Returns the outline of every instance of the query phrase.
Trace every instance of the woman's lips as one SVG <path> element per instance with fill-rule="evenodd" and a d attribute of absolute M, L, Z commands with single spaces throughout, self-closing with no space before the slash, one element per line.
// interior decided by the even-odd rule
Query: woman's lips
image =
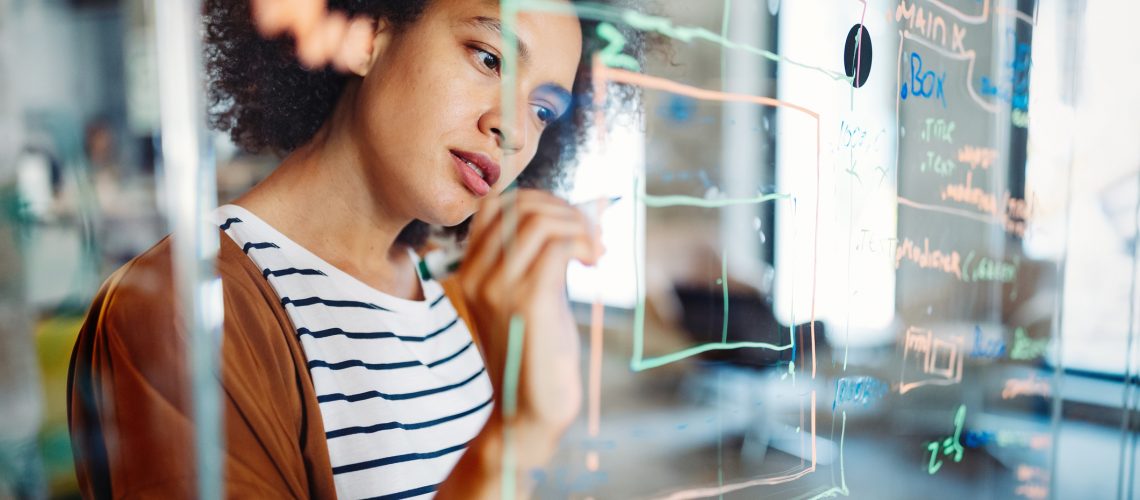
<path fill-rule="evenodd" d="M 491 187 L 498 178 L 500 168 L 495 162 L 485 155 L 456 150 L 452 150 L 451 153 L 455 167 L 458 171 L 460 178 L 466 187 L 474 194 L 479 197 L 484 196 L 490 192 Z M 481 171 L 482 175 L 470 166 L 468 161 Z"/>
<path fill-rule="evenodd" d="M 481 197 L 490 192 L 490 185 L 462 159 L 453 153 L 452 156 L 453 162 L 464 185 L 476 196 Z"/>

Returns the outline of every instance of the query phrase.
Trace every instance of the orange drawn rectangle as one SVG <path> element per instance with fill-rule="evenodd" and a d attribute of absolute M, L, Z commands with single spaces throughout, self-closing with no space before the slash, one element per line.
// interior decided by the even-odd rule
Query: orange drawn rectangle
<path fill-rule="evenodd" d="M 804 107 L 769 97 L 729 93 L 693 87 L 662 78 L 605 66 L 596 56 L 593 64 L 595 95 L 595 104 L 604 104 L 606 84 L 610 82 L 620 83 L 687 96 L 695 99 L 728 102 L 743 102 L 775 107 L 782 107 L 801 112 L 814 119 L 816 124 L 816 204 L 812 258 L 812 296 L 810 325 L 811 365 L 811 377 L 815 377 L 816 372 L 815 341 L 815 303 L 818 262 L 818 243 L 820 186 L 818 181 L 820 169 L 820 121 L 818 113 Z M 797 471 L 768 477 L 761 477 L 715 486 L 692 488 L 667 494 L 662 497 L 673 500 L 710 497 L 757 486 L 782 484 L 797 480 L 817 471 L 816 412 L 816 391 L 810 392 L 810 464 Z M 595 118 L 600 135 L 604 138 L 605 124 L 601 106 L 597 106 L 598 110 Z M 599 410 L 594 407 L 599 398 L 592 387 L 588 399 L 590 405 L 589 412 L 594 415 Z"/>

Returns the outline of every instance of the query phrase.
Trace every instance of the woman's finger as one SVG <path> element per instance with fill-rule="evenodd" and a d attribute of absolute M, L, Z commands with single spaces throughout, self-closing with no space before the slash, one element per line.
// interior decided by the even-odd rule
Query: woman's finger
<path fill-rule="evenodd" d="M 546 241 L 538 255 L 531 263 L 530 267 L 526 271 L 528 278 L 528 286 L 523 289 L 528 296 L 540 296 L 552 293 L 564 293 L 566 270 L 574 252 L 574 242 L 569 239 L 551 239 Z"/>
<path fill-rule="evenodd" d="M 540 253 L 549 241 L 555 240 L 571 242 L 572 257 L 588 262 L 593 256 L 593 249 L 589 242 L 587 229 L 579 220 L 531 216 L 521 224 L 518 236 L 499 267 L 506 278 L 511 281 L 526 279 L 526 271 L 531 267 L 534 260 L 540 257 Z"/>
<path fill-rule="evenodd" d="M 539 197 L 528 197 L 515 203 L 513 208 L 501 208 L 497 217 L 490 216 L 477 222 L 481 226 L 472 228 L 469 244 L 463 264 L 465 274 L 475 278 L 486 274 L 502 264 L 504 246 L 508 244 L 504 228 L 509 224 L 513 225 L 510 251 L 514 260 L 523 227 L 522 222 L 538 216 L 541 220 L 526 224 L 538 227 L 545 221 L 557 221 L 582 224 L 585 229 L 582 215 L 568 205 L 552 203 L 547 199 Z M 581 256 L 584 262 L 589 262 L 592 256 L 589 252 L 583 252 Z M 533 251 L 528 251 L 521 256 L 525 261 L 533 257 Z M 588 248 L 588 234 L 584 230 L 581 237 Z M 505 214 L 512 209 L 514 221 Z M 558 228 L 566 228 L 570 226 L 559 225 Z M 498 207 L 492 206 L 492 210 Z"/>
<path fill-rule="evenodd" d="M 537 207 L 556 210 L 560 207 L 568 209 L 572 207 L 564 200 L 550 193 L 535 189 L 522 188 L 503 192 L 497 196 L 489 196 L 482 201 L 473 218 L 471 232 L 477 231 L 487 224 L 502 211 L 508 210 L 508 207 L 522 211 L 528 211 Z"/>
<path fill-rule="evenodd" d="M 357 16 L 350 21 L 337 50 L 332 57 L 332 65 L 337 71 L 346 72 L 357 70 L 361 73 L 367 70 L 369 61 L 368 52 L 357 50 L 361 47 L 371 45 L 375 31 L 375 22 L 370 18 L 363 16 Z"/>
<path fill-rule="evenodd" d="M 309 34 L 312 30 L 327 14 L 325 0 L 252 0 L 251 7 L 253 19 L 259 31 L 263 36 L 270 37 L 278 35 L 284 32 L 289 32 L 299 39 Z"/>

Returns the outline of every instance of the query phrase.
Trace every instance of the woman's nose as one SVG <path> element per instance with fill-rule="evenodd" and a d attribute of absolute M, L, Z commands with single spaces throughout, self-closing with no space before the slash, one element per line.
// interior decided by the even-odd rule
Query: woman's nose
<path fill-rule="evenodd" d="M 490 130 L 495 136 L 498 147 L 503 150 L 505 154 L 515 154 L 522 150 L 524 141 L 518 140 L 511 140 L 505 131 L 498 127 L 494 127 Z"/>

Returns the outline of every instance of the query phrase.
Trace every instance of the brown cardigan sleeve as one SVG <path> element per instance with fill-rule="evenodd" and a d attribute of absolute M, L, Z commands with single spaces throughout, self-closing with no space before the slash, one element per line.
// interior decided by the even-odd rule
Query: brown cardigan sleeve
<path fill-rule="evenodd" d="M 104 285 L 92 305 L 73 352 L 69 374 L 68 397 L 69 421 L 78 478 L 85 498 L 194 498 L 195 483 L 192 408 L 186 356 L 186 335 L 177 319 L 171 274 L 171 251 L 169 237 L 116 272 Z M 287 315 L 255 264 L 224 234 L 218 264 L 225 302 L 221 368 L 224 428 L 224 488 L 229 498 L 334 498 L 335 491 L 321 417 L 303 353 Z"/>

